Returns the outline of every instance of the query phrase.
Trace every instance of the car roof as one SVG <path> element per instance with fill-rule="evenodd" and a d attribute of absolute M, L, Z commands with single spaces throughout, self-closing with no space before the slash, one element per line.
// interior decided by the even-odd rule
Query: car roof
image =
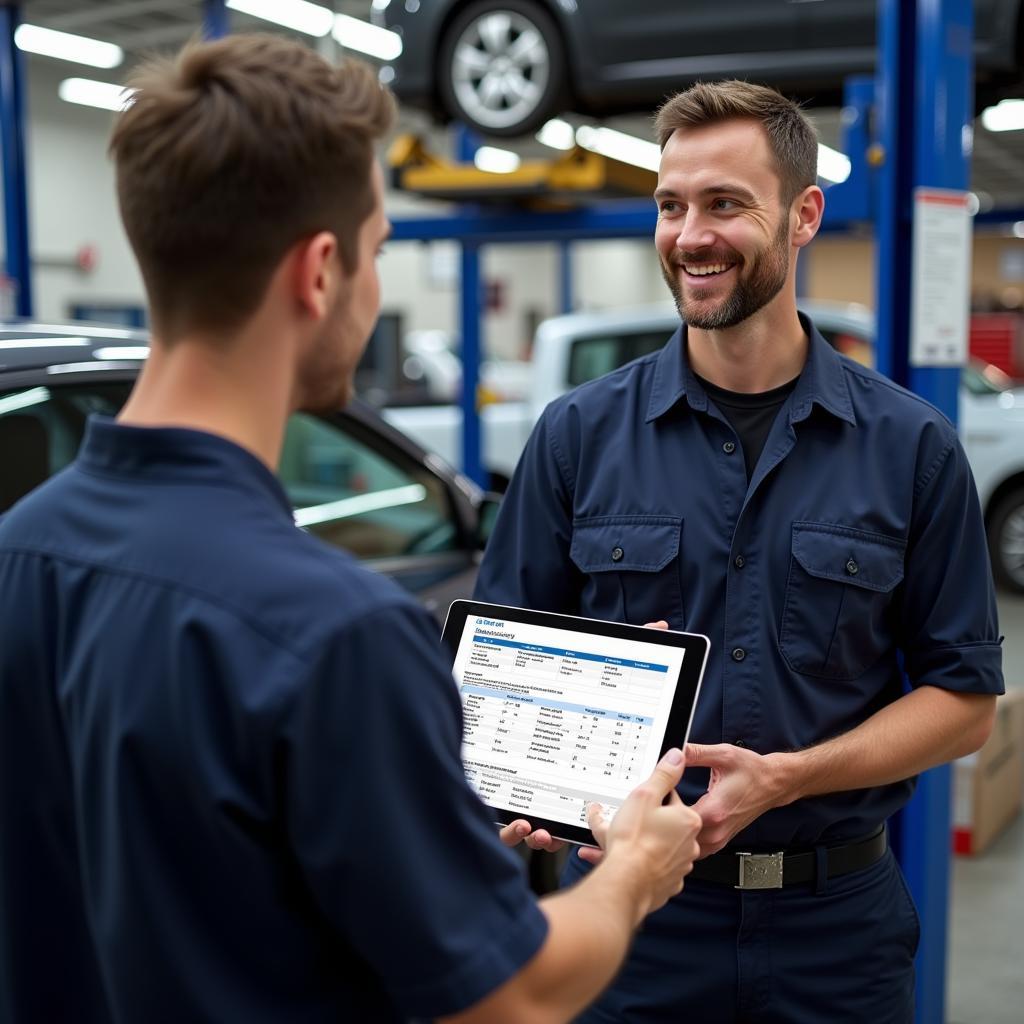
<path fill-rule="evenodd" d="M 139 362 L 148 355 L 148 334 L 142 330 L 84 323 L 45 323 L 29 320 L 0 320 L 0 373 L 56 365 L 87 364 L 95 368 L 104 363 Z"/>

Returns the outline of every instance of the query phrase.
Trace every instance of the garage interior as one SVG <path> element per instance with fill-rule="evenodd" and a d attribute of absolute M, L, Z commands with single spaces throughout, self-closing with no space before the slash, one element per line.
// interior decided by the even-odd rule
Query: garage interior
<path fill-rule="evenodd" d="M 600 115 L 565 110 L 538 130 L 513 138 L 485 136 L 403 106 L 395 146 L 383 157 L 390 176 L 387 204 L 395 234 L 380 262 L 384 310 L 364 368 L 362 396 L 378 406 L 415 404 L 424 394 L 426 353 L 442 352 L 457 370 L 443 401 L 461 408 L 462 426 L 455 455 L 443 452 L 471 481 L 488 488 L 481 389 L 528 366 L 537 326 L 556 315 L 655 304 L 666 299 L 651 239 L 656 214 L 647 190 L 655 179 L 648 147 L 636 159 L 598 154 L 585 174 L 580 166 L 552 178 L 552 166 L 576 145 L 584 158 L 609 130 L 650 147 L 651 111 Z M 144 329 L 144 290 L 118 219 L 107 147 L 111 110 L 68 99 L 67 80 L 85 78 L 114 86 L 149 51 L 173 51 L 198 34 L 252 31 L 285 32 L 338 61 L 351 53 L 380 67 L 386 83 L 389 61 L 358 48 L 359 33 L 310 34 L 247 12 L 246 3 L 217 0 L 27 0 L 2 8 L 0 55 L 5 200 L 6 276 L 0 286 L 2 315 L 59 324 L 77 321 Z M 863 76 L 836 85 L 846 104 L 806 107 L 826 147 L 841 159 L 826 195 L 834 214 L 802 260 L 800 294 L 811 301 L 853 305 L 876 320 L 875 365 L 956 417 L 960 367 L 917 367 L 907 355 L 914 268 L 911 217 L 915 183 L 966 193 L 971 227 L 964 337 L 970 354 L 1024 387 L 1024 121 L 1006 131 L 979 109 L 968 148 L 947 139 L 897 103 L 881 115 L 872 81 Z M 1024 980 L 1015 958 L 1024 898 L 1024 719 L 1014 735 L 995 737 L 1007 750 L 999 793 L 980 789 L 986 754 L 929 774 L 901 857 L 922 912 L 925 935 L 919 965 L 918 1020 L 930 1024 L 1017 1024 L 1024 995 Z M 120 46 L 123 60 L 108 68 L 91 67 L 16 47 L 12 33 L 20 23 L 70 33 Z M 1007 690 L 1024 694 L 1024 586 L 1002 585 L 997 593 Z M 898 0 L 878 0 L 879 46 L 875 71 L 897 94 L 902 42 Z M 936 46 L 927 97 L 963 89 L 964 66 L 938 52 L 942 21 L 932 37 L 917 37 L 917 52 Z M 333 14 L 369 25 L 388 5 L 378 0 L 320 0 Z M 927 181 L 895 169 L 908 132 L 930 174 Z M 1024 105 L 1024 63 L 1016 93 L 1008 85 L 1001 100 Z M 959 17 L 973 5 L 946 0 L 935 9 Z M 968 836 L 983 805 L 988 818 L 973 845 Z M 523 397 L 513 388 L 505 395 L 488 392 L 484 404 Z M 525 181 L 533 164 L 545 170 L 541 185 Z M 1023 390 L 1013 413 L 1024 438 Z M 410 338 L 434 348 L 409 349 Z M 1024 493 L 1024 467 L 1015 487 Z"/>

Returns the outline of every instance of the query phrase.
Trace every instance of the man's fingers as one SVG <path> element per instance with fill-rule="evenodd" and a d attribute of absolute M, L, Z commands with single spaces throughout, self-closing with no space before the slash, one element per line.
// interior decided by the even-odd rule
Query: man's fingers
<path fill-rule="evenodd" d="M 590 847 L 578 847 L 578 855 L 581 860 L 591 864 L 598 864 L 604 857 L 604 851 Z"/>
<path fill-rule="evenodd" d="M 538 829 L 526 837 L 526 843 L 529 848 L 535 850 L 549 851 L 553 849 L 558 841 L 554 840 L 546 830 Z"/>
<path fill-rule="evenodd" d="M 647 781 L 642 784 L 643 789 L 649 791 L 660 804 L 668 794 L 672 792 L 679 783 L 681 779 L 685 765 L 685 761 L 682 751 L 677 748 L 671 748 L 664 754 Z"/>
<path fill-rule="evenodd" d="M 518 819 L 503 827 L 499 832 L 499 837 L 502 843 L 507 846 L 512 847 L 516 846 L 530 834 L 531 827 L 528 822 L 522 819 Z"/>
<path fill-rule="evenodd" d="M 664 630 L 668 630 L 668 622 L 665 620 L 657 620 L 657 621 L 645 623 L 643 628 L 652 628 Z"/>
<path fill-rule="evenodd" d="M 596 839 L 599 845 L 603 848 L 605 847 L 609 823 L 604 814 L 604 807 L 599 803 L 594 802 L 589 804 L 587 808 L 587 812 L 588 824 Z"/>

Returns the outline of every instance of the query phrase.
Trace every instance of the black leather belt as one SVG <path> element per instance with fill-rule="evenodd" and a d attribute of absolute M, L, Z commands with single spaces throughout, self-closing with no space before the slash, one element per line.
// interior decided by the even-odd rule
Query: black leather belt
<path fill-rule="evenodd" d="M 812 883 L 817 880 L 818 856 L 815 850 L 797 852 L 751 853 L 723 850 L 695 863 L 690 877 L 746 890 L 770 889 L 793 885 Z M 887 847 L 887 834 L 884 827 L 872 835 L 840 845 L 823 849 L 824 871 L 828 879 L 863 869 L 877 862 L 885 854 Z"/>

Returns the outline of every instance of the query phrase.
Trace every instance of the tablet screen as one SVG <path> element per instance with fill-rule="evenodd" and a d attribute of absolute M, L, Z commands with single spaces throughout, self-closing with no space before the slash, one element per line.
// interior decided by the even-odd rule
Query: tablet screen
<path fill-rule="evenodd" d="M 463 758 L 468 779 L 486 804 L 528 819 L 556 822 L 587 829 L 587 804 L 597 801 L 612 814 L 637 784 L 651 773 L 661 754 L 686 649 L 636 638 L 652 631 L 628 628 L 631 639 L 514 620 L 507 616 L 471 614 L 466 617 L 456 651 L 453 672 L 460 689 L 464 712 Z M 685 737 L 681 734 L 666 745 L 681 745 Z"/>

